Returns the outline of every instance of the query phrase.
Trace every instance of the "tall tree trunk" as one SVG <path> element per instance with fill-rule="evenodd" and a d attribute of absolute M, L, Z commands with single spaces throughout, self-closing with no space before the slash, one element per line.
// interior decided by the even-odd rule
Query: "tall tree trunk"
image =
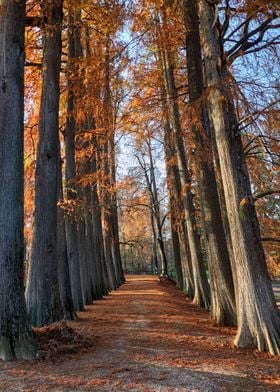
<path fill-rule="evenodd" d="M 79 191 L 81 203 L 80 208 L 80 216 L 79 223 L 80 221 L 79 240 L 79 247 L 81 270 L 82 290 L 85 304 L 91 303 L 93 299 L 101 298 L 103 294 L 98 294 L 97 282 L 100 277 L 97 276 L 97 270 L 96 265 L 97 261 L 95 257 L 95 250 L 93 247 L 94 240 L 93 235 L 93 225 L 91 209 L 92 208 L 91 197 L 91 185 L 82 181 L 82 185 L 79 187 Z M 88 136 L 82 133 L 78 139 L 77 137 L 77 142 L 80 146 L 80 151 L 82 152 L 82 156 L 79 161 L 79 176 L 90 176 L 92 168 L 91 161 L 91 153 L 89 153 L 91 146 L 91 140 L 88 140 Z M 87 124 L 86 133 L 90 132 L 89 125 L 90 123 L 87 119 Z"/>
<path fill-rule="evenodd" d="M 60 303 L 58 277 L 57 242 L 57 209 L 58 185 L 57 176 L 60 157 L 58 153 L 59 137 L 59 87 L 61 56 L 61 34 L 62 12 L 62 1 L 57 1 L 53 4 L 49 1 L 44 3 L 42 9 L 45 22 L 43 34 L 43 63 L 42 70 L 43 74 L 42 93 L 40 107 L 39 130 L 39 139 L 36 163 L 35 184 L 35 206 L 33 232 L 31 260 L 26 292 L 27 306 L 31 323 L 35 326 L 43 326 L 61 320 L 63 316 Z"/>
<path fill-rule="evenodd" d="M 169 143 L 173 144 L 172 139 L 171 133 L 171 129 L 165 131 L 165 142 L 169 149 L 171 147 L 171 157 L 168 163 L 170 167 L 171 177 L 172 190 L 176 203 L 176 222 L 178 226 L 178 234 L 180 245 L 180 249 L 181 261 L 183 276 L 183 290 L 189 298 L 194 298 L 195 289 L 194 282 L 193 271 L 193 267 L 187 234 L 186 224 L 185 217 L 185 211 L 182 202 L 181 197 L 182 191 L 179 173 L 178 165 L 175 152 L 175 147 L 170 145 Z"/>
<path fill-rule="evenodd" d="M 157 274 L 160 275 L 159 266 L 158 256 L 157 247 L 157 235 L 155 225 L 154 213 L 150 208 L 150 217 L 152 232 L 152 267 L 154 272 L 155 270 Z"/>
<path fill-rule="evenodd" d="M 175 145 L 178 162 L 179 174 L 182 191 L 182 200 L 184 208 L 186 225 L 189 245 L 193 269 L 194 289 L 194 296 L 193 303 L 199 306 L 207 308 L 210 306 L 210 291 L 201 250 L 200 241 L 195 216 L 195 211 L 192 198 L 191 187 L 191 180 L 188 167 L 188 163 L 182 135 L 180 113 L 177 98 L 177 93 L 174 75 L 174 61 L 167 33 L 164 36 L 165 48 L 163 59 L 165 82 L 165 86 L 168 98 L 168 104 L 170 112 L 170 120 L 174 134 Z M 163 26 L 166 31 L 166 16 L 163 11 Z"/>
<path fill-rule="evenodd" d="M 172 191 L 176 205 L 176 220 L 178 223 L 178 237 L 180 245 L 180 254 L 183 278 L 183 290 L 189 298 L 194 298 L 194 290 L 193 269 L 190 251 L 186 231 L 186 224 L 184 215 L 184 209 L 181 198 L 182 190 L 179 172 L 174 133 L 172 132 L 170 123 L 168 103 L 167 97 L 164 60 L 163 51 L 158 43 L 159 68 L 160 80 L 160 93 L 163 116 L 164 136 L 164 145 L 166 158 L 167 160 L 166 165 L 170 175 L 170 188 Z"/>
<path fill-rule="evenodd" d="M 92 303 L 93 297 L 91 294 L 92 292 L 91 287 L 91 283 L 87 247 L 89 239 L 86 230 L 86 216 L 84 213 L 83 208 L 80 207 L 79 219 L 78 224 L 78 245 L 79 253 L 80 269 L 81 283 L 83 302 L 84 305 L 88 305 Z"/>
<path fill-rule="evenodd" d="M 109 153 L 110 138 L 112 137 L 112 111 L 111 102 L 110 79 L 110 40 L 107 36 L 104 59 L 104 89 L 103 112 L 103 124 L 105 132 L 104 136 L 103 161 L 103 202 L 104 206 L 103 211 L 103 224 L 104 234 L 105 254 L 108 272 L 110 277 L 111 285 L 111 289 L 115 289 L 120 286 L 121 282 L 119 267 L 118 263 L 114 260 L 113 247 L 113 234 L 112 230 L 113 224 L 111 210 L 111 196 L 112 188 L 110 167 L 111 165 L 111 157 Z"/>
<path fill-rule="evenodd" d="M 218 153 L 225 196 L 227 213 L 229 221 L 237 279 L 237 315 L 238 329 L 235 344 L 240 347 L 253 345 L 260 350 L 266 350 L 275 355 L 280 353 L 280 319 L 268 273 L 260 236 L 260 230 L 251 192 L 251 188 L 240 136 L 237 132 L 237 120 L 234 113 L 231 94 L 227 81 L 227 72 L 226 65 L 222 63 L 223 57 L 221 39 L 217 30 L 213 25 L 214 17 L 213 10 L 206 1 L 201 1 L 199 10 L 201 25 L 201 35 L 204 52 L 204 57 L 207 86 L 211 91 L 208 97 L 208 108 L 213 125 L 214 135 Z"/>
<path fill-rule="evenodd" d="M 185 23 L 187 31 L 186 36 L 186 45 L 189 101 L 192 105 L 192 114 L 194 118 L 192 129 L 194 139 L 196 143 L 195 156 L 195 164 L 198 180 L 199 194 L 203 226 L 209 262 L 209 268 L 211 292 L 211 315 L 218 325 L 236 325 L 236 320 L 235 301 L 232 275 L 230 261 L 221 213 L 217 188 L 209 142 L 207 135 L 196 124 L 200 121 L 205 131 L 207 126 L 201 102 L 204 91 L 202 64 L 199 30 L 199 22 L 197 12 L 197 2 L 194 0 L 184 0 L 184 9 Z"/>
<path fill-rule="evenodd" d="M 151 143 L 149 139 L 148 143 L 148 151 L 150 166 L 150 185 L 153 205 L 153 209 L 155 214 L 155 218 L 157 230 L 157 239 L 160 253 L 162 261 L 162 265 L 163 269 L 162 273 L 164 276 L 168 276 L 168 263 L 164 245 L 161 220 L 160 206 L 159 202 L 157 186 L 155 176 L 155 171 L 152 153 Z"/>
<path fill-rule="evenodd" d="M 101 275 L 100 286 L 101 284 L 101 291 L 103 295 L 108 293 L 110 289 L 109 278 L 105 258 L 104 243 L 102 227 L 101 210 L 97 189 L 97 183 L 95 183 L 91 189 L 91 199 L 92 213 L 93 235 L 93 244 L 95 255 L 96 261 L 98 266 L 97 269 Z M 93 157 L 91 161 L 91 167 L 92 173 L 96 174 L 97 168 L 96 160 L 95 156 L 96 146 L 95 142 L 93 148 L 94 152 Z"/>
<path fill-rule="evenodd" d="M 181 252 L 181 248 L 180 239 L 178 231 L 177 218 L 178 209 L 176 203 L 176 199 L 174 195 L 174 181 L 173 176 L 172 169 L 170 165 L 170 162 L 172 158 L 172 154 L 166 140 L 164 144 L 165 152 L 165 158 L 167 177 L 167 185 L 169 201 L 170 216 L 171 230 L 172 241 L 174 262 L 176 274 L 177 284 L 180 289 L 184 291 L 184 280 L 182 266 Z"/>
<path fill-rule="evenodd" d="M 92 153 L 88 157 L 88 163 L 87 172 L 92 175 L 93 181 L 86 189 L 85 193 L 88 207 L 87 220 L 87 230 L 90 232 L 91 240 L 89 245 L 92 253 L 92 261 L 91 263 L 93 276 L 92 277 L 92 283 L 94 288 L 96 300 L 109 292 L 109 286 L 107 268 L 105 262 L 101 215 L 101 207 L 99 202 L 98 191 L 97 160 L 97 151 L 98 147 L 95 133 L 96 129 L 95 120 L 93 116 L 94 111 L 93 102 L 96 102 L 92 98 L 95 94 L 99 97 L 100 86 L 96 86 L 92 79 L 91 69 L 90 65 L 94 55 L 92 53 L 90 31 L 89 27 L 87 27 L 85 32 L 86 64 L 86 77 L 88 81 L 87 86 L 87 131 L 93 135 L 89 139 L 89 149 Z"/>
<path fill-rule="evenodd" d="M 24 295 L 23 268 L 24 241 L 23 232 L 23 152 L 24 90 L 24 39 L 25 1 L 17 1 L 4 0 L 1 5 L 0 20 L 0 169 L 0 285 L 0 359 L 5 360 L 10 360 L 14 358 L 33 359 L 36 354 L 35 345 L 27 315 Z"/>
<path fill-rule="evenodd" d="M 91 293 L 91 299 L 101 299 L 104 293 L 102 289 L 102 285 L 103 275 L 102 273 L 100 255 L 98 259 L 96 256 L 96 251 L 94 235 L 95 231 L 93 226 L 95 223 L 92 219 L 92 203 L 91 186 L 89 185 L 84 188 L 84 194 L 86 206 L 84 214 L 85 218 L 86 245 L 87 256 L 89 272 Z M 91 174 L 91 167 L 92 167 L 90 158 L 88 156 L 87 167 L 87 173 Z M 99 246 L 97 243 L 97 247 Z"/>
<path fill-rule="evenodd" d="M 90 160 L 89 151 L 88 128 L 88 124 L 87 120 L 79 124 L 79 131 L 76 135 L 75 142 L 76 148 L 79 152 L 79 156 L 76 163 L 76 172 L 79 182 L 76 186 L 78 201 L 78 211 L 77 215 L 78 219 L 78 246 L 80 270 L 81 284 L 83 300 L 83 304 L 87 305 L 91 304 L 95 296 L 93 280 L 95 279 L 93 271 L 93 255 L 90 248 L 93 240 L 91 236 L 92 232 L 88 224 L 89 224 L 88 218 L 90 205 L 90 200 L 88 200 L 89 186 L 87 182 L 87 177 L 90 173 Z M 84 74 L 82 79 L 84 79 Z"/>
<path fill-rule="evenodd" d="M 58 205 L 57 228 L 57 247 L 58 269 L 58 275 L 60 298 L 61 305 L 64 319 L 72 320 L 76 318 L 72 296 L 70 282 L 69 268 L 67 252 L 66 236 L 65 225 L 65 218 L 64 209 L 62 206 L 64 199 L 63 193 L 62 174 L 62 164 L 61 159 L 58 168 Z M 58 146 L 59 152 L 59 158 L 60 156 L 60 145 Z"/>
<path fill-rule="evenodd" d="M 75 310 L 79 311 L 83 310 L 83 305 L 79 259 L 78 247 L 77 218 L 76 214 L 77 210 L 76 202 L 76 191 L 74 182 L 76 174 L 75 151 L 75 136 L 76 130 L 75 111 L 76 99 L 75 95 L 77 80 L 77 64 L 78 58 L 81 54 L 80 35 L 79 29 L 75 27 L 76 17 L 72 2 L 69 9 L 68 24 L 68 54 L 67 77 L 68 96 L 67 99 L 67 111 L 65 131 L 65 174 L 67 195 L 67 199 L 69 206 L 65 219 L 66 234 L 70 281 L 72 295 Z"/>
<path fill-rule="evenodd" d="M 125 282 L 125 279 L 122 264 L 120 249 L 118 215 L 117 195 L 116 186 L 116 174 L 115 137 L 115 131 L 113 125 L 111 134 L 109 138 L 110 163 L 110 170 L 111 174 L 110 178 L 111 184 L 111 211 L 112 229 L 111 227 L 112 233 L 112 239 L 113 243 L 112 245 L 113 249 L 113 253 L 115 261 L 115 265 L 117 266 L 117 271 L 119 278 L 121 284 Z"/>
<path fill-rule="evenodd" d="M 193 302 L 199 306 L 208 308 L 210 304 L 209 291 L 209 286 L 207 280 L 204 263 L 201 250 L 200 241 L 195 218 L 195 209 L 193 203 L 191 189 L 191 179 L 189 173 L 188 166 L 181 128 L 178 104 L 176 100 L 177 93 L 175 83 L 173 69 L 173 65 L 170 60 L 166 70 L 167 80 L 167 84 L 169 91 L 169 103 L 171 111 L 171 121 L 174 132 L 176 149 L 181 186 L 183 191 L 183 202 L 190 250 L 193 267 L 194 289 L 194 297 Z"/>
<path fill-rule="evenodd" d="M 104 185 L 104 166 L 106 163 L 104 159 L 101 159 L 101 156 L 106 156 L 106 150 L 104 153 L 104 147 L 102 151 L 101 150 L 99 140 L 96 140 L 96 159 L 94 163 L 96 164 L 96 172 L 101 174 L 99 180 L 100 184 L 99 193 L 95 187 L 92 193 L 92 200 L 94 211 L 93 216 L 100 216 L 101 220 L 102 236 L 100 236 L 100 240 L 102 237 L 103 243 L 100 249 L 104 256 L 105 266 L 105 270 L 107 271 L 108 283 L 108 287 L 109 291 L 117 289 L 116 277 L 111 248 L 110 234 L 107 232 L 109 227 L 107 223 L 107 216 L 106 205 L 109 203 L 106 199 L 107 196 L 105 192 Z M 97 208 L 98 205 L 101 208 Z"/>

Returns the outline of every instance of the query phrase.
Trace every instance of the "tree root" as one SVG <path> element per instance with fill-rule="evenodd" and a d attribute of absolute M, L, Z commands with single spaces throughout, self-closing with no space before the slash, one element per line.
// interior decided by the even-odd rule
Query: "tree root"
<path fill-rule="evenodd" d="M 0 336 L 0 359 L 1 359 L 5 361 L 10 361 L 14 359 L 14 355 L 10 342 L 10 338 L 9 340 L 6 336 L 2 336 L 1 338 Z"/>
<path fill-rule="evenodd" d="M 20 336 L 14 343 L 10 337 L 4 336 L 0 337 L 0 359 L 6 361 L 10 361 L 14 359 L 21 359 L 32 360 L 36 359 L 36 347 L 35 340 L 31 333 Z"/>
<path fill-rule="evenodd" d="M 260 327 L 258 331 L 256 330 L 250 333 L 246 328 L 242 329 L 238 332 L 236 337 L 234 341 L 234 345 L 239 348 L 252 347 L 256 347 L 259 351 L 268 352 L 273 356 L 280 355 L 280 331 L 277 332 L 273 326 L 269 328 L 264 328 Z M 245 333 L 246 329 L 248 331 Z"/>

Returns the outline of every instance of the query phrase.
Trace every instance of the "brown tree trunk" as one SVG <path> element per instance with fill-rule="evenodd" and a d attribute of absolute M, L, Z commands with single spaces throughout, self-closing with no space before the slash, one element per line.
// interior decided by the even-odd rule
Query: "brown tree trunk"
<path fill-rule="evenodd" d="M 93 233 L 92 209 L 91 190 L 91 184 L 81 181 L 82 185 L 79 186 L 80 212 L 79 224 L 80 228 L 78 232 L 79 242 L 80 265 L 83 299 L 85 304 L 90 304 L 93 299 L 101 298 L 103 294 L 99 292 L 98 286 L 101 285 L 97 282 L 102 278 L 102 274 L 98 277 L 97 264 L 101 262 L 95 258 L 95 250 L 93 246 L 94 242 Z M 86 176 L 90 176 L 92 168 L 91 162 L 92 158 L 89 152 L 91 148 L 91 138 L 88 140 L 88 132 L 90 132 L 89 126 L 92 122 L 87 120 L 86 134 L 81 134 L 77 139 L 77 143 L 80 147 L 80 151 L 81 155 L 78 167 L 78 172 L 80 179 L 84 176 L 86 182 Z"/>
<path fill-rule="evenodd" d="M 157 239 L 160 253 L 162 261 L 162 265 L 163 269 L 162 272 L 163 276 L 168 276 L 168 262 L 164 245 L 162 228 L 161 219 L 161 214 L 159 200 L 156 180 L 155 175 L 155 171 L 152 153 L 151 142 L 149 139 L 148 143 L 148 153 L 150 165 L 150 181 L 149 179 L 153 206 L 153 210 L 155 215 L 155 219 L 157 228 Z"/>
<path fill-rule="evenodd" d="M 113 129 L 109 139 L 110 163 L 110 170 L 111 174 L 110 178 L 111 184 L 111 211 L 112 229 L 113 253 L 116 267 L 117 265 L 117 271 L 119 278 L 121 284 L 125 282 L 125 279 L 122 264 L 120 249 L 118 215 L 117 195 L 116 190 L 116 167 L 115 158 L 116 160 L 115 153 L 115 132 Z"/>
<path fill-rule="evenodd" d="M 192 105 L 191 110 L 194 118 L 192 128 L 193 137 L 196 143 L 195 158 L 195 165 L 197 173 L 203 228 L 208 256 L 211 293 L 211 315 L 217 324 L 224 325 L 236 325 L 236 320 L 235 301 L 232 275 L 230 261 L 221 213 L 215 175 L 212 160 L 212 154 L 210 148 L 210 143 L 207 134 L 196 125 L 199 121 L 206 132 L 207 130 L 207 124 L 205 120 L 205 114 L 201 105 L 204 91 L 199 29 L 199 22 L 197 12 L 197 4 L 195 0 L 184 0 L 184 7 L 185 25 L 187 30 L 186 37 L 186 46 L 188 79 L 189 101 Z"/>
<path fill-rule="evenodd" d="M 86 117 L 88 137 L 89 137 L 88 146 L 90 152 L 87 157 L 87 173 L 92 176 L 92 181 L 90 185 L 85 188 L 85 196 L 88 208 L 87 211 L 87 230 L 89 233 L 91 239 L 88 245 L 88 251 L 91 252 L 91 258 L 92 286 L 95 299 L 102 298 L 103 295 L 108 293 L 109 287 L 108 277 L 104 254 L 104 245 L 102 229 L 101 212 L 101 208 L 98 195 L 98 185 L 97 164 L 96 160 L 98 147 L 95 134 L 96 128 L 95 120 L 93 116 L 94 110 L 92 96 L 97 95 L 98 97 L 99 90 L 99 86 L 96 86 L 92 79 L 91 69 L 90 65 L 93 58 L 91 46 L 90 30 L 87 26 L 85 33 L 86 61 L 86 68 L 87 90 Z"/>
<path fill-rule="evenodd" d="M 105 258 L 104 243 L 102 227 L 101 208 L 97 191 L 97 183 L 92 187 L 91 194 L 92 217 L 93 227 L 93 244 L 95 255 L 98 267 L 98 271 L 100 271 L 101 279 L 100 283 L 101 287 L 100 289 L 103 294 L 107 294 L 110 289 L 109 278 Z M 92 170 L 93 173 L 96 173 L 97 167 L 95 158 L 93 158 L 91 162 Z"/>
<path fill-rule="evenodd" d="M 70 3 L 68 19 L 68 54 L 67 77 L 68 96 L 67 99 L 67 113 L 65 131 L 65 172 L 67 201 L 69 205 L 65 220 L 68 259 L 69 265 L 69 270 L 71 289 L 73 300 L 75 310 L 79 311 L 83 310 L 83 305 L 79 259 L 78 247 L 77 220 L 76 211 L 77 213 L 76 199 L 75 178 L 76 174 L 75 151 L 75 136 L 76 130 L 75 111 L 76 99 L 75 95 L 77 80 L 77 63 L 78 59 L 81 54 L 80 43 L 80 36 L 79 29 L 75 27 L 75 22 L 77 18 L 72 4 Z"/>
<path fill-rule="evenodd" d="M 179 175 L 182 191 L 182 200 L 184 208 L 186 225 L 190 252 L 193 269 L 194 291 L 194 296 L 193 303 L 199 306 L 207 308 L 210 306 L 210 291 L 201 250 L 199 234 L 198 234 L 195 216 L 195 211 L 192 198 L 191 187 L 191 181 L 181 127 L 180 113 L 177 98 L 177 93 L 174 75 L 174 63 L 173 56 L 168 38 L 167 32 L 164 37 L 164 42 L 165 48 L 163 59 L 165 86 L 167 92 L 168 102 L 168 106 L 170 113 L 170 120 L 174 137 L 176 152 L 178 163 Z M 166 16 L 163 12 L 164 27 L 166 30 Z"/>
<path fill-rule="evenodd" d="M 110 79 L 110 40 L 108 36 L 106 43 L 104 61 L 104 89 L 103 112 L 104 139 L 103 156 L 103 199 L 102 201 L 104 206 L 103 211 L 103 226 L 104 234 L 105 254 L 108 272 L 110 277 L 111 289 L 115 289 L 120 286 L 121 281 L 119 265 L 116 259 L 114 259 L 113 246 L 114 246 L 113 231 L 112 209 L 111 198 L 112 188 L 110 167 L 111 165 L 111 157 L 109 153 L 110 138 L 112 137 L 112 111 L 111 102 Z"/>
<path fill-rule="evenodd" d="M 182 191 L 180 179 L 178 171 L 178 166 L 175 152 L 175 148 L 176 147 L 172 146 L 171 153 L 171 157 L 168 163 L 170 167 L 171 177 L 171 184 L 173 193 L 176 203 L 176 221 L 178 228 L 178 234 L 180 245 L 181 262 L 182 266 L 183 278 L 183 290 L 189 298 L 194 298 L 194 292 L 195 292 L 193 276 L 193 268 L 187 233 L 185 218 L 185 213 L 181 198 Z M 167 130 L 169 131 L 165 130 L 165 143 L 170 149 L 170 144 L 173 145 L 171 133 L 171 129 Z"/>
<path fill-rule="evenodd" d="M 176 204 L 176 220 L 178 223 L 178 237 L 180 245 L 180 254 L 183 277 L 183 290 L 189 298 L 194 298 L 194 291 L 193 268 L 186 231 L 186 226 L 185 217 L 183 206 L 181 198 L 182 190 L 179 173 L 174 134 L 171 129 L 166 87 L 165 66 L 163 51 L 160 44 L 161 40 L 161 34 L 159 34 L 158 50 L 159 62 L 160 88 L 160 93 L 163 116 L 164 138 L 164 145 L 167 162 L 166 163 L 167 167 L 170 171 L 170 189 L 172 189 Z"/>
<path fill-rule="evenodd" d="M 172 169 L 170 165 L 170 161 L 172 160 L 172 154 L 168 145 L 168 141 L 164 143 L 165 153 L 165 157 L 167 177 L 167 185 L 169 201 L 171 232 L 173 249 L 174 263 L 176 272 L 177 284 L 180 289 L 184 291 L 184 282 L 182 266 L 181 251 L 180 237 L 179 237 L 177 221 L 178 209 L 176 203 L 176 199 L 174 195 L 175 187 Z"/>
<path fill-rule="evenodd" d="M 152 266 L 154 273 L 155 271 L 157 275 L 160 275 L 159 262 L 158 258 L 157 241 L 157 236 L 156 232 L 154 215 L 152 209 L 150 209 L 150 219 L 152 231 Z"/>
<path fill-rule="evenodd" d="M 58 168 L 58 200 L 57 233 L 57 247 L 58 269 L 58 275 L 60 298 L 61 305 L 64 319 L 72 320 L 76 318 L 72 296 L 70 283 L 69 268 L 67 252 L 66 236 L 65 225 L 65 218 L 64 209 L 62 206 L 64 199 L 63 193 L 62 174 L 62 164 L 61 159 Z M 60 145 L 58 146 L 59 152 L 59 158 L 60 156 Z"/>
<path fill-rule="evenodd" d="M 24 295 L 23 268 L 24 241 L 23 234 L 23 164 L 24 78 L 24 37 L 25 1 L 15 1 L 5 0 L 1 2 L 0 23 L 0 124 L 1 129 L 0 136 L 0 166 L 1 170 L 0 181 L 0 296 L 0 360 L 10 360 L 14 358 L 32 359 L 36 356 L 35 344 L 27 315 Z"/>
<path fill-rule="evenodd" d="M 57 208 L 58 186 L 57 176 L 60 157 L 58 153 L 59 137 L 59 90 L 61 55 L 61 34 L 62 12 L 62 1 L 56 1 L 53 5 L 49 1 L 44 3 L 42 9 L 45 22 L 43 34 L 43 64 L 42 69 L 43 77 L 39 124 L 39 139 L 36 162 L 35 185 L 35 205 L 31 259 L 26 294 L 27 306 L 31 323 L 37 327 L 49 324 L 62 319 L 63 316 L 60 303 L 58 277 L 57 242 Z"/>
<path fill-rule="evenodd" d="M 211 91 L 208 97 L 208 108 L 213 125 L 213 129 L 219 157 L 223 185 L 225 196 L 227 213 L 229 221 L 237 279 L 237 317 L 238 329 L 235 344 L 240 347 L 253 345 L 260 350 L 266 350 L 275 355 L 280 353 L 280 319 L 268 273 L 260 236 L 260 230 L 251 192 L 251 188 L 240 136 L 237 132 L 237 121 L 234 113 L 231 94 L 227 81 L 226 67 L 222 63 L 221 41 L 216 28 L 212 27 L 214 18 L 213 11 L 207 2 L 201 0 L 199 10 L 201 25 L 201 35 L 203 48 L 207 86 Z"/>
<path fill-rule="evenodd" d="M 84 305 L 88 305 L 92 303 L 94 297 L 95 297 L 93 281 L 95 277 L 93 275 L 93 257 L 90 244 L 93 240 L 91 236 L 92 232 L 88 219 L 90 206 L 89 189 L 89 185 L 87 182 L 87 177 L 90 173 L 90 160 L 89 151 L 88 128 L 87 121 L 84 121 L 79 124 L 79 130 L 76 136 L 75 141 L 76 151 L 78 151 L 78 159 L 76 159 L 76 178 L 80 181 L 76 184 L 78 207 L 77 211 L 78 225 L 78 247 L 82 296 Z M 84 76 L 83 74 L 82 80 L 84 80 Z"/>

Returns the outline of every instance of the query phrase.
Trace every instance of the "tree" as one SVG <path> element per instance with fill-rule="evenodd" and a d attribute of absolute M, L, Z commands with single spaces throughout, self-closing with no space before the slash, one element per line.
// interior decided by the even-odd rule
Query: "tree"
<path fill-rule="evenodd" d="M 102 196 L 102 202 L 104 203 L 103 216 L 103 222 L 105 253 L 106 260 L 108 267 L 109 276 L 111 276 L 110 280 L 113 284 L 112 289 L 116 289 L 122 282 L 121 269 L 120 270 L 119 258 L 116 258 L 114 243 L 113 228 L 112 202 L 111 195 L 113 185 L 111 179 L 111 165 L 113 164 L 115 157 L 110 155 L 111 138 L 113 137 L 113 145 L 114 143 L 114 135 L 112 127 L 113 127 L 112 119 L 113 119 L 112 107 L 111 90 L 110 86 L 111 70 L 110 47 L 110 38 L 107 34 L 105 42 L 104 55 L 104 72 L 103 91 L 104 97 L 103 101 L 102 124 L 104 128 L 103 149 L 102 155 L 103 157 L 102 167 L 103 171 L 102 176 L 103 187 Z"/>
<path fill-rule="evenodd" d="M 0 292 L 1 299 L 0 308 L 0 359 L 9 360 L 13 358 L 33 359 L 36 354 L 35 345 L 27 315 L 24 293 L 23 266 L 24 241 L 23 236 L 23 131 L 24 109 L 24 39 L 25 1 L 9 1 L 4 0 L 1 5 L 0 20 L 0 120 L 1 127 L 0 144 L 0 165 L 1 169 L 0 182 Z"/>
<path fill-rule="evenodd" d="M 201 24 L 201 36 L 204 58 L 206 83 L 211 92 L 207 98 L 208 109 L 213 126 L 213 135 L 217 148 L 221 169 L 222 182 L 226 200 L 226 207 L 233 247 L 234 262 L 237 278 L 237 317 L 238 329 L 235 344 L 240 347 L 254 345 L 260 350 L 267 350 L 272 354 L 280 354 L 280 320 L 267 270 L 264 254 L 261 241 L 259 225 L 253 201 L 249 177 L 245 160 L 241 138 L 238 132 L 238 123 L 235 113 L 230 89 L 228 83 L 228 70 L 226 65 L 223 61 L 223 53 L 218 29 L 213 27 L 214 17 L 213 9 L 205 0 L 199 2 L 199 13 Z"/>
<path fill-rule="evenodd" d="M 152 258 L 155 246 L 157 247 L 156 233 L 154 233 L 155 228 L 152 227 L 151 215 L 153 215 L 150 204 L 150 196 L 143 181 L 142 170 L 134 167 L 129 170 L 130 175 L 126 176 L 119 184 L 120 214 L 119 213 L 121 245 L 122 257 L 124 264 L 124 268 L 126 273 L 136 272 L 140 269 L 144 271 L 149 271 L 153 272 L 158 266 Z"/>
<path fill-rule="evenodd" d="M 179 107 L 177 99 L 177 92 L 174 74 L 175 61 L 174 54 L 169 41 L 169 36 L 167 26 L 166 12 L 163 9 L 162 18 L 163 32 L 158 21 L 157 24 L 159 38 L 159 42 L 163 50 L 161 57 L 163 79 L 165 82 L 165 89 L 167 96 L 167 101 L 170 120 L 172 127 L 172 137 L 174 137 L 174 145 L 178 163 L 179 175 L 182 192 L 182 201 L 184 209 L 188 240 L 193 270 L 194 292 L 194 297 L 193 302 L 199 306 L 208 308 L 210 304 L 210 292 L 202 256 L 200 240 L 194 214 L 195 210 L 191 190 L 191 178 L 189 170 L 187 157 L 184 145 L 181 123 L 181 119 Z"/>
<path fill-rule="evenodd" d="M 62 170 L 62 161 L 58 166 L 58 172 L 57 176 L 58 186 L 58 190 L 57 225 L 57 248 L 58 270 L 58 281 L 59 285 L 60 301 L 62 309 L 64 319 L 75 319 L 76 315 L 74 309 L 73 299 L 71 289 L 68 258 L 67 251 L 66 235 L 65 222 L 65 211 L 63 207 L 64 199 L 63 191 Z M 57 149 L 59 149 L 58 153 L 60 158 L 60 142 Z"/>
<path fill-rule="evenodd" d="M 155 170 L 153 157 L 152 152 L 151 140 L 145 140 L 145 141 L 148 158 L 148 162 L 146 162 L 144 157 L 143 150 L 141 156 L 136 155 L 137 160 L 142 171 L 145 179 L 147 190 L 149 194 L 150 199 L 149 208 L 151 212 L 151 223 L 153 234 L 154 239 L 153 243 L 153 259 L 157 258 L 157 254 L 156 249 L 158 247 L 162 264 L 162 275 L 168 277 L 168 262 L 164 244 L 163 235 L 163 224 L 165 219 L 161 217 L 160 200 L 159 201 L 158 189 L 155 174 Z"/>
<path fill-rule="evenodd" d="M 77 193 L 75 187 L 76 166 L 75 155 L 75 146 L 76 120 L 77 84 L 79 80 L 78 73 L 78 62 L 81 55 L 80 30 L 79 26 L 80 18 L 80 11 L 76 11 L 74 4 L 70 1 L 68 12 L 68 41 L 67 86 L 67 106 L 65 130 L 64 134 L 65 148 L 65 168 L 66 190 L 66 199 L 70 207 L 67 211 L 65 222 L 67 249 L 71 290 L 75 310 L 80 311 L 84 308 L 83 304 L 80 269 L 80 263 L 78 250 L 77 219 L 76 213 L 77 209 L 76 202 Z M 75 29 L 75 23 L 79 25 Z"/>
<path fill-rule="evenodd" d="M 179 282 L 181 273 L 182 275 L 182 290 L 186 293 L 189 298 L 193 298 L 195 289 L 194 287 L 193 272 L 193 268 L 187 235 L 186 221 L 184 207 L 181 199 L 182 189 L 179 172 L 178 158 L 176 152 L 176 147 L 173 133 L 171 127 L 169 113 L 167 109 L 168 105 L 167 100 L 167 96 L 161 69 L 163 61 L 161 51 L 158 51 L 160 61 L 158 65 L 160 76 L 160 99 L 163 118 L 164 140 L 165 157 L 167 177 L 167 186 L 169 195 L 170 211 L 172 228 L 173 250 L 175 261 L 175 265 L 177 272 L 177 278 Z M 177 245 L 177 237 L 178 235 L 178 243 Z"/>
<path fill-rule="evenodd" d="M 63 316 L 60 303 L 58 277 L 57 242 L 57 216 L 58 184 L 57 175 L 60 162 L 59 149 L 59 88 L 61 57 L 61 34 L 62 12 L 62 1 L 52 2 L 48 1 L 42 5 L 44 25 L 43 30 L 43 79 L 39 123 L 39 141 L 37 155 L 35 181 L 35 207 L 31 259 L 26 292 L 27 306 L 30 319 L 34 326 L 42 326 L 60 320 Z"/>
<path fill-rule="evenodd" d="M 203 110 L 201 105 L 204 92 L 203 74 L 199 32 L 199 24 L 196 1 L 190 0 L 184 0 L 184 15 L 186 30 L 186 46 L 189 99 L 191 115 L 191 128 L 195 142 L 194 163 L 198 180 L 199 197 L 200 201 L 203 230 L 207 249 L 208 257 L 211 292 L 211 315 L 218 324 L 225 325 L 236 325 L 236 320 L 235 303 L 233 281 L 229 254 L 227 244 L 231 241 L 227 241 L 223 223 L 212 157 L 215 151 L 211 151 L 209 138 L 210 132 L 208 128 L 209 121 L 206 121 L 207 112 Z"/>

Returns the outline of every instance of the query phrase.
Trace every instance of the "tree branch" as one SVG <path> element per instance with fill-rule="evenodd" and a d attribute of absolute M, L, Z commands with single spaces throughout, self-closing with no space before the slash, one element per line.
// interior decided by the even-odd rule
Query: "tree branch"
<path fill-rule="evenodd" d="M 268 237 L 265 237 L 261 238 L 261 241 L 274 242 L 279 242 L 280 244 L 280 238 Z"/>
<path fill-rule="evenodd" d="M 256 202 L 256 201 L 269 195 L 276 194 L 280 194 L 280 189 L 272 190 L 271 189 L 260 193 L 253 196 L 253 201 Z"/>

